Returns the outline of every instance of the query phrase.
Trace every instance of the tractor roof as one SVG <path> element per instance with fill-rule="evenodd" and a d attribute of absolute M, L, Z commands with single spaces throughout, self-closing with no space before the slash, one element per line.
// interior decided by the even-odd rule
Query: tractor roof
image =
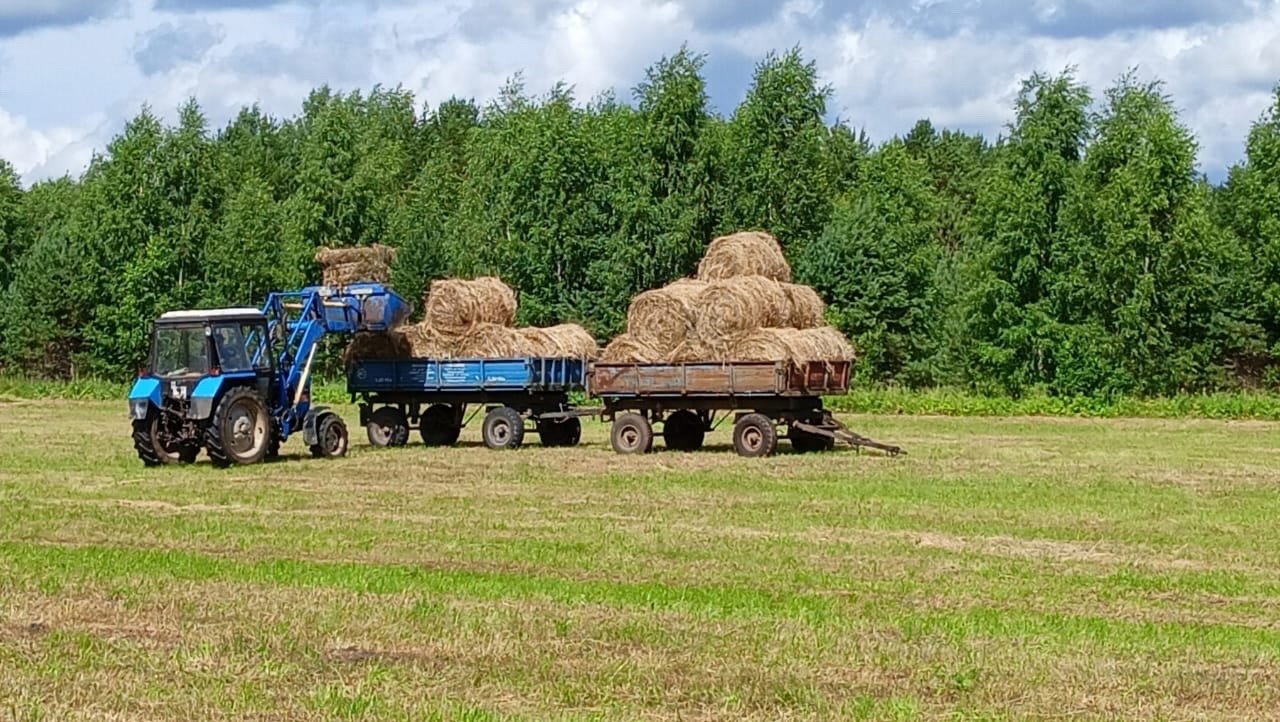
<path fill-rule="evenodd" d="M 259 322 L 265 321 L 266 317 L 259 309 L 246 307 L 244 308 L 231 308 L 173 311 L 162 314 L 157 322 L 173 323 L 182 322 L 197 322 L 211 320 L 245 320 Z"/>

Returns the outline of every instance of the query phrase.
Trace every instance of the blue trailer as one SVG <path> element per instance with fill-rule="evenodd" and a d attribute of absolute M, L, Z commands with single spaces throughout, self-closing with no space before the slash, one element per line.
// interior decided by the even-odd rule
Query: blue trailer
<path fill-rule="evenodd" d="M 420 358 L 389 360 L 354 360 L 347 368 L 347 390 L 359 407 L 361 425 L 366 427 L 370 443 L 378 447 L 405 446 L 414 427 L 427 446 L 447 446 L 455 444 L 468 419 L 468 406 L 486 409 L 481 431 L 485 445 L 495 449 L 513 449 L 523 445 L 527 422 L 539 436 L 543 446 L 575 446 L 581 438 L 580 417 L 594 415 L 599 411 L 574 408 L 568 394 L 585 390 L 588 365 L 583 359 L 525 357 L 508 359 L 444 359 Z"/>

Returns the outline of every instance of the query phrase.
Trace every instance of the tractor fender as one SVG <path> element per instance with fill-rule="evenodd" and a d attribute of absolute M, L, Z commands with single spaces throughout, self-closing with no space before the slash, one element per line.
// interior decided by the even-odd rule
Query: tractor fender
<path fill-rule="evenodd" d="M 310 409 L 304 418 L 303 425 L 303 435 L 304 443 L 309 446 L 315 445 L 319 443 L 319 439 L 318 430 L 320 423 L 325 417 L 337 413 L 325 406 L 315 406 Z"/>
<path fill-rule="evenodd" d="M 136 379 L 129 393 L 128 397 L 130 416 L 131 420 L 141 420 L 146 418 L 152 407 L 161 407 L 161 383 L 159 379 L 152 377 L 141 377 Z"/>
<path fill-rule="evenodd" d="M 196 420 L 205 420 L 212 416 L 216 403 L 222 396 L 226 379 L 221 376 L 206 376 L 200 380 L 192 390 L 187 411 L 187 417 Z"/>

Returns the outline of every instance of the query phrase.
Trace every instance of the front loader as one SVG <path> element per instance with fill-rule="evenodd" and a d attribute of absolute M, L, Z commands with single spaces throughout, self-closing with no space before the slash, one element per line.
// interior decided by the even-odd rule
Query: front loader
<path fill-rule="evenodd" d="M 319 342 L 327 335 L 389 330 L 404 321 L 413 311 L 413 306 L 382 284 L 368 283 L 340 287 L 319 286 L 270 294 L 261 309 L 241 308 L 165 312 L 154 324 L 149 364 L 137 377 L 128 397 L 134 447 L 146 466 L 194 462 L 203 448 L 216 466 L 251 464 L 279 455 L 280 445 L 299 430 L 314 457 L 345 456 L 349 438 L 342 419 L 329 408 L 310 405 L 311 369 Z"/>

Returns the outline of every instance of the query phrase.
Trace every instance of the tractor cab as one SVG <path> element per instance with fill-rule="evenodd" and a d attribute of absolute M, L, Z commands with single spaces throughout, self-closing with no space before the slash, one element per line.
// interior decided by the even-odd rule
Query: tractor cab
<path fill-rule="evenodd" d="M 202 443 L 201 427 L 214 413 L 217 405 L 231 388 L 243 388 L 257 398 L 266 399 L 279 390 L 267 318 L 260 310 L 251 308 L 222 309 L 178 311 L 163 314 L 155 322 L 147 367 L 141 371 L 130 393 L 130 415 L 134 422 L 136 434 L 144 435 L 145 462 L 164 463 L 191 460 Z"/>
<path fill-rule="evenodd" d="M 211 375 L 254 373 L 270 374 L 274 360 L 270 350 L 267 318 L 260 310 L 249 308 L 230 308 L 224 309 L 168 312 L 159 317 L 155 324 L 148 370 L 149 374 L 165 380 L 180 381 Z"/>

